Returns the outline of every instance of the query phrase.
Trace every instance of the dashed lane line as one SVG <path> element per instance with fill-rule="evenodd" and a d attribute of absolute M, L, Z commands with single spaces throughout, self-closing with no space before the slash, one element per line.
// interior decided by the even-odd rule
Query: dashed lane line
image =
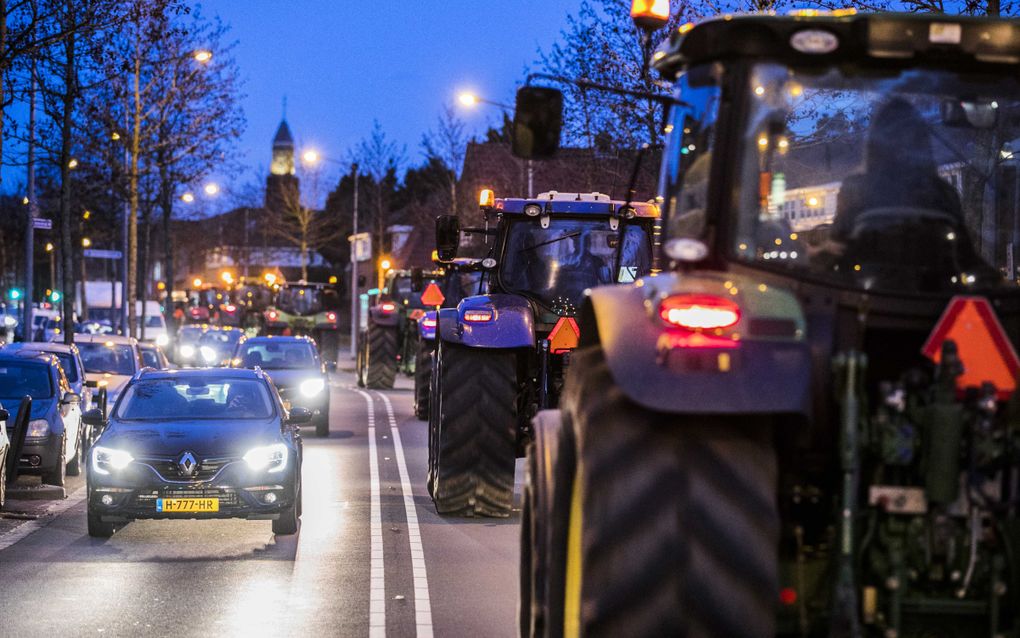
<path fill-rule="evenodd" d="M 416 631 L 419 638 L 431 638 L 433 634 L 429 588 L 420 530 L 401 438 L 390 399 L 385 393 L 376 392 L 385 405 L 396 455 L 407 522 L 414 587 L 414 598 Z"/>
<path fill-rule="evenodd" d="M 376 435 L 374 400 L 370 394 L 359 389 L 350 388 L 354 391 L 363 396 L 367 403 L 368 425 L 370 492 L 370 587 L 369 638 L 384 638 L 386 634 L 386 620 L 385 575 L 381 510 L 379 468 Z"/>

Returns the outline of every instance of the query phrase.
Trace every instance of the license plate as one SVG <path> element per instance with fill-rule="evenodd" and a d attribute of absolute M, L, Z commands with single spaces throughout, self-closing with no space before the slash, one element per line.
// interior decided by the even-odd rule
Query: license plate
<path fill-rule="evenodd" d="M 166 513 L 186 513 L 219 512 L 219 498 L 158 498 L 156 501 L 156 508 L 157 512 Z"/>

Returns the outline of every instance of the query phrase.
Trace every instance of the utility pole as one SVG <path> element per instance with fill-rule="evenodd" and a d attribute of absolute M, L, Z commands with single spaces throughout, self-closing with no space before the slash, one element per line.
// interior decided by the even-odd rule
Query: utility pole
<path fill-rule="evenodd" d="M 357 256 L 355 252 L 356 240 L 352 240 L 350 244 L 351 270 L 351 282 L 350 286 L 351 304 L 351 318 L 350 353 L 352 360 L 357 358 L 357 343 L 359 314 L 358 301 L 359 294 L 358 277 L 358 267 Z M 358 234 L 358 198 L 359 166 L 356 162 L 352 164 L 352 170 L 354 182 L 353 191 L 353 213 L 352 238 Z"/>

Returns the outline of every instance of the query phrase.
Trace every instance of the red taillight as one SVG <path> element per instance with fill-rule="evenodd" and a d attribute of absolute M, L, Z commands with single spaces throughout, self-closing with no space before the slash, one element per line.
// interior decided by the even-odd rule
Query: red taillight
<path fill-rule="evenodd" d="M 269 319 L 274 321 L 278 318 L 278 313 L 275 311 L 268 311 L 267 315 Z"/>
<path fill-rule="evenodd" d="M 336 322 L 337 317 L 335 313 L 333 312 L 327 312 L 326 315 L 327 321 L 332 322 Z"/>
<path fill-rule="evenodd" d="M 493 311 L 489 309 L 474 309 L 472 310 L 466 310 L 464 314 L 464 321 L 474 323 L 487 322 L 493 320 Z"/>
<path fill-rule="evenodd" d="M 224 308 L 227 312 L 232 313 L 236 311 L 236 306 L 232 305 L 233 304 L 229 304 L 224 306 Z"/>
<path fill-rule="evenodd" d="M 382 313 L 387 314 L 393 313 L 396 309 L 396 305 L 391 302 L 385 302 L 380 305 L 380 309 Z"/>
<path fill-rule="evenodd" d="M 437 320 L 435 319 L 426 317 L 422 321 L 422 325 L 426 328 L 430 329 L 434 329 L 437 325 Z"/>
<path fill-rule="evenodd" d="M 686 294 L 668 297 L 661 302 L 659 308 L 659 314 L 663 321 L 670 325 L 691 330 L 711 330 L 731 327 L 739 321 L 741 315 L 739 306 L 731 300 L 712 295 L 694 295 Z"/>
<path fill-rule="evenodd" d="M 798 597 L 796 590 L 792 588 L 787 587 L 780 590 L 780 602 L 786 606 L 791 606 L 797 603 Z"/>

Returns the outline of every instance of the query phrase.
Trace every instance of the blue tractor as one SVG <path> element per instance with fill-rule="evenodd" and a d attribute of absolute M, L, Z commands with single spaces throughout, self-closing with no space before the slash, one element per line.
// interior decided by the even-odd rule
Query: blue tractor
<path fill-rule="evenodd" d="M 557 406 L 564 373 L 580 332 L 574 317 L 588 289 L 607 284 L 634 281 L 652 270 L 653 230 L 659 211 L 654 204 L 613 201 L 607 195 L 548 192 L 533 199 L 488 199 L 482 206 L 486 227 L 462 229 L 465 233 L 484 236 L 487 250 L 481 283 L 489 293 L 463 298 L 456 307 L 439 309 L 429 408 L 429 457 L 428 488 L 439 514 L 506 517 L 510 513 L 513 493 L 515 462 L 529 442 L 531 418 L 541 409 Z M 437 217 L 437 248 L 441 261 L 455 259 L 462 233 L 456 216 Z"/>

